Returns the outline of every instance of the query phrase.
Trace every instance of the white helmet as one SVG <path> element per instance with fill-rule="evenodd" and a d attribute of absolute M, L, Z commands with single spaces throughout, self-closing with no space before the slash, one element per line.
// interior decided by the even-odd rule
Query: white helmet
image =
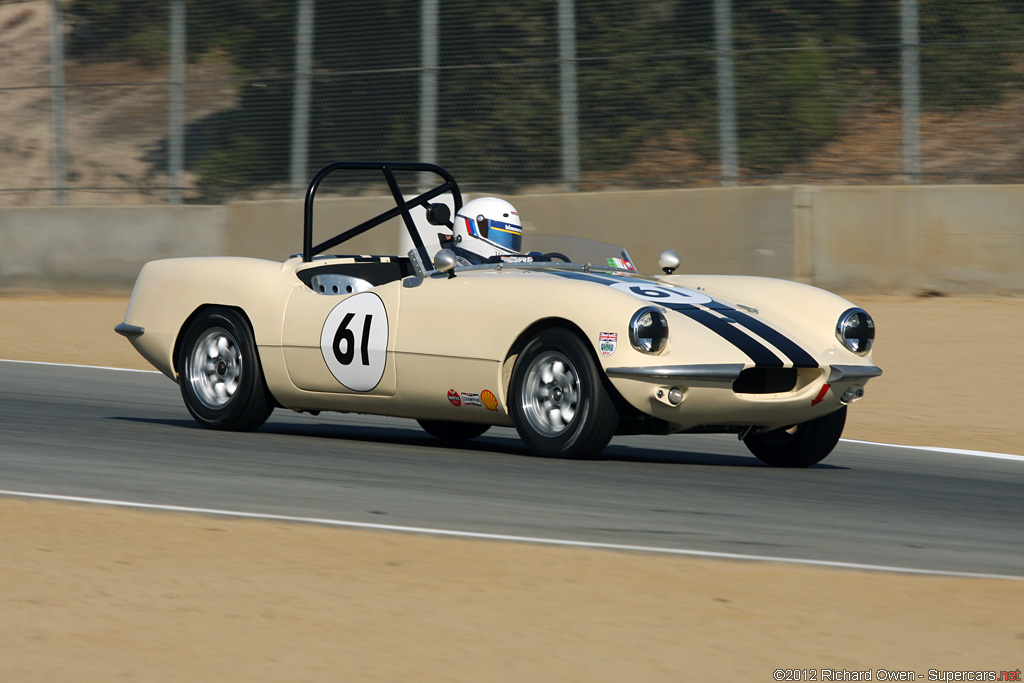
<path fill-rule="evenodd" d="M 458 212 L 454 221 L 453 232 L 459 247 L 486 259 L 495 256 L 521 253 L 522 229 L 518 213 L 510 203 L 502 199 L 493 197 L 485 197 L 472 200 L 464 205 Z"/>

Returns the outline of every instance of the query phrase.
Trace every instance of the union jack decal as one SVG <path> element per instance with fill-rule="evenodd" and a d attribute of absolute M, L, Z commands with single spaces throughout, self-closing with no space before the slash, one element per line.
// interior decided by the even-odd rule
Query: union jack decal
<path fill-rule="evenodd" d="M 608 357 L 613 354 L 617 346 L 617 333 L 600 332 L 599 335 L 599 350 L 603 356 Z"/>

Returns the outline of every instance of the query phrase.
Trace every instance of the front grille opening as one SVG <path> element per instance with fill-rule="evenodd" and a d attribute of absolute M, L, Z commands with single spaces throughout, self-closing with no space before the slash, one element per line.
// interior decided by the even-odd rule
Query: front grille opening
<path fill-rule="evenodd" d="M 798 374 L 797 368 L 765 368 L 755 367 L 743 370 L 733 384 L 733 392 L 741 394 L 763 394 L 782 393 L 792 391 L 796 385 Z"/>

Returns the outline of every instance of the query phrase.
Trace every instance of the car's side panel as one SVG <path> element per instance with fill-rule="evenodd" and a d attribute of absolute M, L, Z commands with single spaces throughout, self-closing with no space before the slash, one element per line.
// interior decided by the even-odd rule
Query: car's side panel
<path fill-rule="evenodd" d="M 703 362 L 732 363 L 750 362 L 742 353 L 703 327 L 685 320 L 678 320 L 671 345 L 659 357 L 642 354 L 631 347 L 628 340 L 628 323 L 633 314 L 647 303 L 619 290 L 578 279 L 565 278 L 538 271 L 510 269 L 462 272 L 453 278 L 433 277 L 403 291 L 396 351 L 399 389 L 395 397 L 421 406 L 432 419 L 486 421 L 486 414 L 507 416 L 508 368 L 504 363 L 515 341 L 536 323 L 565 325 L 579 330 L 601 366 L 658 364 L 671 355 L 675 344 Z M 602 335 L 614 335 L 618 341 L 613 349 L 602 345 Z M 497 399 L 497 408 L 490 411 L 483 397 L 487 391 Z"/>

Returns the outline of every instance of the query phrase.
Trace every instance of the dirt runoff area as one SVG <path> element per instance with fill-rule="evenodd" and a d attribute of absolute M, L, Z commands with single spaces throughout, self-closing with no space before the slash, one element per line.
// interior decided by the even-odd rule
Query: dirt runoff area
<path fill-rule="evenodd" d="M 0 681 L 557 681 L 810 680 L 869 680 L 908 671 L 954 681 L 952 671 L 1017 671 L 1024 662 L 1024 582 L 888 574 L 759 563 L 732 562 L 451 539 L 0 498 Z M 886 374 L 868 385 L 868 397 L 851 409 L 847 438 L 1024 454 L 1024 424 L 1012 377 L 1024 328 L 1024 299 L 852 297 L 874 314 L 878 327 L 876 360 Z M 145 368 L 143 361 L 111 329 L 124 316 L 124 298 L 0 297 L 0 358 Z M 52 341 L 37 334 L 41 322 L 57 320 L 77 333 Z"/>

